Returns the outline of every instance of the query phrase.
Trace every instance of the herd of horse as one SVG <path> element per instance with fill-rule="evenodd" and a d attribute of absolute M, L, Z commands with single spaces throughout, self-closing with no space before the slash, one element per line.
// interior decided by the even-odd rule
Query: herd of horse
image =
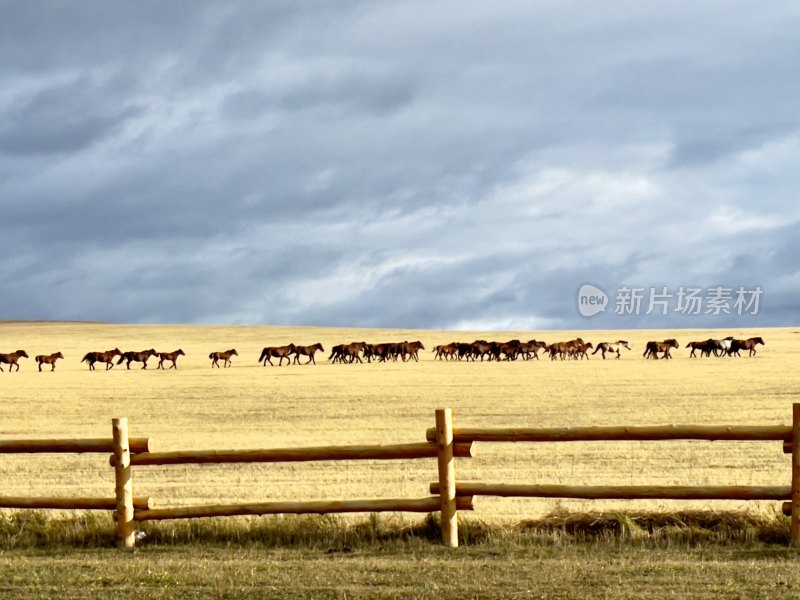
<path fill-rule="evenodd" d="M 434 359 L 449 361 L 507 361 L 540 359 L 539 353 L 553 360 L 584 360 L 600 352 L 604 360 L 607 354 L 617 359 L 622 357 L 622 350 L 631 350 L 629 342 L 624 340 L 594 344 L 579 337 L 568 341 L 551 343 L 533 339 L 526 342 L 516 339 L 504 342 L 477 340 L 470 343 L 454 342 L 433 347 Z M 335 345 L 328 358 L 331 363 L 349 364 L 366 362 L 419 361 L 419 352 L 426 347 L 418 340 L 371 344 L 364 341 Z M 158 352 L 154 349 L 122 352 L 118 347 L 110 350 L 89 352 L 80 360 L 87 363 L 90 370 L 94 370 L 97 363 L 105 364 L 105 371 L 124 363 L 129 371 L 132 363 L 142 363 L 142 369 L 146 369 L 149 358 L 158 357 L 158 369 L 177 369 L 177 359 L 185 354 L 182 348 L 172 352 Z M 689 357 L 696 358 L 699 351 L 701 357 L 740 357 L 743 350 L 751 357 L 757 355 L 757 345 L 766 345 L 762 337 L 739 339 L 729 336 L 724 338 L 689 342 L 685 347 L 691 349 Z M 275 366 L 271 359 L 278 359 L 278 366 L 296 364 L 316 364 L 315 354 L 326 351 L 320 342 L 307 346 L 292 344 L 263 347 L 258 363 Z M 647 341 L 643 355 L 645 359 L 672 359 L 671 351 L 680 347 L 675 338 L 661 341 Z M 20 371 L 19 359 L 29 357 L 24 349 L 5 354 L 0 352 L 0 372 L 4 364 L 9 366 L 9 372 Z M 238 355 L 236 349 L 209 353 L 212 368 L 227 368 L 232 366 L 231 358 Z M 54 372 L 57 360 L 65 358 L 61 351 L 52 354 L 34 356 L 39 372 L 46 364 Z M 308 359 L 303 363 L 299 362 L 302 356 Z"/>
<path fill-rule="evenodd" d="M 526 342 L 516 339 L 505 342 L 478 340 L 470 343 L 454 342 L 434 347 L 434 359 L 444 360 L 489 361 L 514 361 L 518 359 L 527 360 L 540 359 L 539 352 L 553 360 L 582 359 L 589 359 L 589 350 L 593 350 L 592 355 L 600 352 L 603 359 L 609 354 L 615 356 L 618 360 L 622 355 L 621 349 L 630 350 L 629 342 L 625 340 L 619 340 L 612 342 L 599 342 L 595 348 L 592 342 L 586 342 L 579 337 L 569 341 L 550 343 L 533 339 Z"/>

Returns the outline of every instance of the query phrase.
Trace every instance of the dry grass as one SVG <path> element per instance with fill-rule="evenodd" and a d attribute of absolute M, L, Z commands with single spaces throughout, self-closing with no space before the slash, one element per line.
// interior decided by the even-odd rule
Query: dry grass
<path fill-rule="evenodd" d="M 107 437 L 112 416 L 128 416 L 133 434 L 153 437 L 158 449 L 276 447 L 306 445 L 421 441 L 437 407 L 454 407 L 456 426 L 556 426 L 612 424 L 777 424 L 791 421 L 791 403 L 800 397 L 800 380 L 793 374 L 800 350 L 800 334 L 790 329 L 729 332 L 737 336 L 763 335 L 767 343 L 756 358 L 690 360 L 682 347 L 674 361 L 645 361 L 640 357 L 645 340 L 677 337 L 680 342 L 728 334 L 708 331 L 559 332 L 470 333 L 294 328 L 190 326 L 134 326 L 58 323 L 0 323 L 0 351 L 24 348 L 31 355 L 61 351 L 67 356 L 54 373 L 38 373 L 32 360 L 24 361 L 21 373 L 0 373 L 0 437 Z M 459 461 L 458 479 L 548 483 L 613 484 L 789 484 L 789 462 L 778 443 L 630 443 L 479 445 L 477 459 Z M 371 463 L 153 467 L 135 470 L 136 493 L 153 497 L 159 505 L 252 500 L 424 496 L 436 473 L 435 461 Z M 598 355 L 588 362 L 442 363 L 425 351 L 419 364 L 330 365 L 325 358 L 317 366 L 261 367 L 256 361 L 263 345 L 322 342 L 325 346 L 353 340 L 381 341 L 421 339 L 427 347 L 457 339 L 568 339 L 579 333 L 592 342 L 629 338 L 634 349 L 620 361 L 600 360 Z M 111 495 L 113 475 L 104 456 L 54 457 L 42 456 L 1 456 L 0 475 L 5 495 Z M 478 518 L 513 521 L 543 515 L 561 507 L 570 511 L 740 509 L 744 503 L 600 502 L 481 498 L 476 501 Z M 88 351 L 116 347 L 127 349 L 185 350 L 177 371 L 134 370 L 90 371 L 78 361 Z M 232 347 L 240 351 L 231 369 L 209 369 L 208 352 Z M 749 508 L 770 512 L 775 504 L 763 503 Z"/>
<path fill-rule="evenodd" d="M 69 544 L 63 542 L 69 521 L 54 521 L 39 513 L 28 513 L 18 521 L 0 528 L 0 539 L 8 533 L 20 536 L 11 550 L 0 544 L 0 597 L 5 599 L 62 598 L 263 598 L 543 598 L 796 598 L 800 585 L 800 572 L 794 567 L 798 554 L 784 545 L 758 544 L 754 535 L 785 532 L 785 520 L 726 513 L 643 514 L 635 515 L 552 515 L 536 523 L 500 528 L 471 522 L 463 529 L 481 539 L 452 551 L 427 541 L 437 535 L 430 518 L 414 526 L 376 518 L 356 524 L 333 517 L 264 518 L 147 524 L 151 539 L 132 554 L 108 549 L 110 519 L 76 523 Z M 742 532 L 754 537 L 742 544 Z"/>

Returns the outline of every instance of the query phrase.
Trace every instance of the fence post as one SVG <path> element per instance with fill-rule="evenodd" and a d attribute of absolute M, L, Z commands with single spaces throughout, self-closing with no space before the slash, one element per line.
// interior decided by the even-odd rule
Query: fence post
<path fill-rule="evenodd" d="M 455 469 L 453 445 L 452 410 L 448 408 L 435 410 L 436 434 L 436 441 L 438 453 L 438 467 L 441 514 L 442 543 L 454 549 L 458 546 L 458 532 L 456 502 L 456 490 Z"/>
<path fill-rule="evenodd" d="M 793 403 L 792 437 L 791 441 L 792 459 L 791 507 L 791 526 L 790 545 L 795 546 L 800 545 L 800 403 Z"/>
<path fill-rule="evenodd" d="M 129 549 L 133 549 L 135 544 L 134 523 L 133 489 L 131 475 L 129 432 L 127 418 L 113 418 L 112 423 L 114 455 L 115 482 L 117 543 L 118 547 Z"/>

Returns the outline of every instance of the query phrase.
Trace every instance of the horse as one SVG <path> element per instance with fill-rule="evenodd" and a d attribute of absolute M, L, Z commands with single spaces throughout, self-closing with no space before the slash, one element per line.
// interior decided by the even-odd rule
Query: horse
<path fill-rule="evenodd" d="M 57 352 L 49 355 L 38 355 L 34 358 L 37 363 L 39 372 L 42 372 L 42 364 L 47 364 L 51 365 L 51 371 L 54 371 L 57 359 L 63 359 L 64 357 L 61 352 Z"/>
<path fill-rule="evenodd" d="M 720 340 L 716 340 L 719 346 L 715 353 L 716 356 L 730 356 L 731 352 L 730 351 L 734 340 L 733 336 L 729 336 Z"/>
<path fill-rule="evenodd" d="M 521 345 L 521 350 L 522 356 L 524 360 L 530 360 L 534 358 L 539 360 L 538 351 L 541 349 L 546 348 L 547 344 L 544 342 L 533 339 L 526 342 Z"/>
<path fill-rule="evenodd" d="M 557 357 L 564 361 L 568 357 L 573 358 L 577 358 L 579 353 L 577 350 L 584 345 L 583 339 L 579 337 L 575 339 L 565 342 L 554 343 L 545 347 L 545 351 L 549 352 L 551 360 L 556 360 Z"/>
<path fill-rule="evenodd" d="M 141 352 L 131 351 L 127 351 L 122 354 L 118 360 L 117 365 L 122 364 L 122 362 L 126 362 L 127 369 L 130 370 L 130 366 L 131 362 L 142 362 L 143 364 L 142 370 L 147 368 L 147 360 L 152 356 L 158 356 L 158 354 L 153 348 Z"/>
<path fill-rule="evenodd" d="M 504 354 L 506 361 L 515 361 L 522 350 L 522 343 L 518 338 L 513 340 L 499 344 L 499 353 Z"/>
<path fill-rule="evenodd" d="M 704 341 L 694 341 L 687 344 L 685 348 L 691 348 L 690 357 L 696 357 L 696 351 L 701 350 L 701 356 L 710 357 L 711 353 L 713 353 L 717 356 L 722 347 L 720 341 L 710 338 Z"/>
<path fill-rule="evenodd" d="M 18 350 L 12 353 L 4 354 L 0 354 L 0 364 L 9 364 L 9 372 L 12 372 L 14 366 L 16 366 L 16 370 L 19 371 L 20 367 L 17 361 L 21 358 L 29 358 L 27 354 L 24 350 Z M 0 367 L 0 371 L 3 371 L 2 367 Z"/>
<path fill-rule="evenodd" d="M 450 344 L 438 345 L 433 348 L 434 354 L 434 360 L 438 359 L 441 360 L 446 360 L 454 355 L 456 350 L 455 343 Z"/>
<path fill-rule="evenodd" d="M 668 359 L 672 358 L 670 354 L 670 348 L 680 348 L 676 339 L 667 339 L 662 342 L 652 341 L 647 342 L 646 348 L 643 357 L 648 358 L 658 359 L 658 352 L 662 352 L 664 354 L 663 359 Z"/>
<path fill-rule="evenodd" d="M 231 365 L 231 356 L 238 356 L 236 349 L 231 349 L 223 352 L 213 352 L 209 354 L 209 357 L 212 361 L 212 368 L 215 367 L 220 368 L 218 362 L 219 360 L 223 360 L 223 365 L 225 369 Z"/>
<path fill-rule="evenodd" d="M 291 365 L 292 360 L 290 355 L 295 352 L 296 347 L 292 342 L 289 345 L 277 347 L 265 347 L 262 351 L 259 360 L 260 364 L 262 361 L 264 367 L 268 361 L 272 367 L 274 365 L 271 360 L 271 357 L 279 358 L 279 366 L 281 366 L 284 358 L 287 360 L 287 365 Z"/>
<path fill-rule="evenodd" d="M 631 351 L 628 341 L 623 340 L 619 340 L 616 342 L 609 342 L 611 343 L 603 342 L 599 343 L 592 354 L 596 354 L 599 350 L 603 359 L 606 359 L 606 353 L 616 354 L 616 359 L 621 359 L 621 349 L 624 348 Z"/>
<path fill-rule="evenodd" d="M 403 342 L 400 346 L 403 359 L 405 362 L 406 356 L 410 357 L 407 359 L 414 359 L 415 363 L 419 361 L 418 354 L 419 350 L 424 350 L 425 348 L 422 342 L 418 340 L 418 341 L 407 342 Z"/>
<path fill-rule="evenodd" d="M 159 360 L 158 369 L 163 369 L 163 363 L 166 361 L 171 361 L 172 363 L 171 369 L 173 368 L 177 370 L 177 366 L 176 363 L 178 356 L 186 355 L 182 349 L 175 350 L 177 351 L 166 353 L 158 353 Z"/>
<path fill-rule="evenodd" d="M 765 345 L 765 343 L 761 337 L 755 337 L 742 340 L 734 339 L 728 352 L 728 356 L 733 355 L 740 356 L 740 350 L 748 350 L 749 352 L 748 356 L 753 357 L 756 353 L 756 346 L 759 344 Z"/>
<path fill-rule="evenodd" d="M 589 361 L 589 356 L 586 350 L 593 348 L 593 344 L 590 342 L 585 343 L 583 342 L 577 342 L 573 347 L 572 354 L 574 359 L 581 359 L 581 360 L 585 358 Z"/>
<path fill-rule="evenodd" d="M 300 364 L 299 358 L 302 355 L 310 357 L 305 364 L 316 363 L 314 355 L 318 351 L 324 352 L 324 348 L 321 343 L 316 343 L 309 346 L 295 346 L 294 353 L 295 353 L 294 362 L 296 364 Z"/>
<path fill-rule="evenodd" d="M 85 355 L 81 361 L 89 363 L 89 370 L 95 370 L 94 363 L 99 362 L 106 363 L 106 370 L 113 368 L 113 361 L 116 356 L 119 356 L 123 353 L 116 347 L 115 349 L 104 352 L 90 352 Z"/>
<path fill-rule="evenodd" d="M 346 345 L 342 345 L 341 352 L 340 362 L 345 363 L 345 362 L 352 363 L 356 361 L 360 363 L 364 363 L 359 354 L 364 350 L 367 342 L 354 342 Z"/>
<path fill-rule="evenodd" d="M 491 361 L 495 358 L 499 359 L 500 351 L 500 345 L 496 342 L 489 342 L 485 340 L 475 340 L 473 343 L 468 345 L 469 351 L 467 357 L 468 361 L 470 357 L 474 360 L 480 359 L 482 363 L 485 356 Z"/>

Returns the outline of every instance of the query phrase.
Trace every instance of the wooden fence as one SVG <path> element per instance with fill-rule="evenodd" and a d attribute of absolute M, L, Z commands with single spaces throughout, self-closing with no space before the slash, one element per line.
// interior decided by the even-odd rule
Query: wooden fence
<path fill-rule="evenodd" d="M 115 473 L 115 496 L 110 498 L 0 497 L 0 508 L 33 509 L 101 509 L 114 511 L 119 546 L 132 549 L 135 543 L 134 527 L 137 521 L 243 515 L 375 512 L 441 512 L 442 542 L 451 547 L 457 547 L 457 514 L 459 510 L 473 510 L 473 496 L 605 499 L 754 500 L 782 500 L 784 513 L 791 516 L 791 545 L 800 545 L 800 404 L 794 404 L 792 426 L 692 426 L 537 428 L 453 428 L 451 409 L 438 409 L 435 415 L 435 427 L 426 431 L 427 442 L 389 445 L 364 445 L 242 450 L 215 450 L 151 452 L 149 438 L 130 438 L 126 418 L 112 419 L 112 439 L 66 440 L 26 440 L 0 441 L 0 453 L 112 453 L 110 463 Z M 690 440 L 725 441 L 781 441 L 785 452 L 792 455 L 791 486 L 586 486 L 534 484 L 512 485 L 500 482 L 456 482 L 454 458 L 472 458 L 474 442 L 557 442 L 632 441 Z M 159 465 L 364 460 L 423 459 L 437 457 L 438 480 L 430 484 L 431 496 L 420 498 L 266 502 L 154 508 L 148 497 L 133 497 L 132 468 Z"/>

